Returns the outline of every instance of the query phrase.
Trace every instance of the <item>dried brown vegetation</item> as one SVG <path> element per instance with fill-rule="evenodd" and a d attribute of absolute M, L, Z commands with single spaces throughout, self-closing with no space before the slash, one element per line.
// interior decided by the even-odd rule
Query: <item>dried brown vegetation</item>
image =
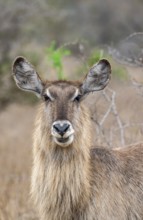
<path fill-rule="evenodd" d="M 1 111 L 0 116 L 0 122 L 1 126 L 0 127 L 0 220 L 36 220 L 36 216 L 33 208 L 29 198 L 30 173 L 31 167 L 31 153 L 32 149 L 31 146 L 32 140 L 31 140 L 33 128 L 32 123 L 33 125 L 34 115 L 35 109 L 27 106 L 21 105 L 12 104 L 8 109 Z"/>

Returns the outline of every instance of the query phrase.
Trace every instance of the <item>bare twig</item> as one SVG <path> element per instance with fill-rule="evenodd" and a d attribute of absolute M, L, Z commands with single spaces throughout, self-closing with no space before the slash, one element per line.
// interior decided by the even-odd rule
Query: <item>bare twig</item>
<path fill-rule="evenodd" d="M 125 141 L 124 128 L 122 121 L 117 110 L 117 108 L 115 102 L 116 95 L 115 91 L 112 91 L 114 90 L 108 88 L 108 91 L 110 91 L 112 95 L 111 94 L 111 99 L 110 96 L 104 91 L 103 90 L 103 95 L 105 98 L 110 104 L 110 105 L 108 109 L 103 117 L 101 122 L 100 122 L 102 125 L 109 114 L 111 112 L 112 112 L 116 120 L 120 130 L 120 135 L 122 147 L 123 146 L 125 145 Z"/>

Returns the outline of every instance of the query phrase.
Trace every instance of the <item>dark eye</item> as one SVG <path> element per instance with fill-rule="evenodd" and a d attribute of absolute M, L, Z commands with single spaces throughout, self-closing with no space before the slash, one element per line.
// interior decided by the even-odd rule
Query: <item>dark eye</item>
<path fill-rule="evenodd" d="M 75 101 L 79 102 L 82 96 L 80 94 L 78 95 L 74 98 L 74 102 Z"/>
<path fill-rule="evenodd" d="M 44 101 L 45 101 L 48 102 L 46 101 L 51 101 L 50 97 L 46 94 L 43 95 Z"/>

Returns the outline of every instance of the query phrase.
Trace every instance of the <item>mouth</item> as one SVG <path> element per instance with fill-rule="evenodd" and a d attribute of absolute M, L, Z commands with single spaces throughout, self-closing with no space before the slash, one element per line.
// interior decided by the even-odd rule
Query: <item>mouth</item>
<path fill-rule="evenodd" d="M 69 139 L 69 137 L 65 138 L 57 138 L 57 141 L 61 143 L 66 143 Z"/>
<path fill-rule="evenodd" d="M 55 143 L 63 147 L 67 147 L 68 146 L 73 142 L 74 136 L 73 134 L 68 137 L 64 138 L 53 137 L 55 138 L 54 139 Z"/>

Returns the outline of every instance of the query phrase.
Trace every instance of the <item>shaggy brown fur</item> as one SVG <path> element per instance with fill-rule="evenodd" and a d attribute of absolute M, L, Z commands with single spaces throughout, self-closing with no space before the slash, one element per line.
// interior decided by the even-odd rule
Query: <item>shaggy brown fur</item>
<path fill-rule="evenodd" d="M 104 148 L 92 147 L 92 139 L 90 129 L 91 129 L 90 116 L 84 107 L 80 114 L 78 135 L 73 145 L 67 148 L 63 149 L 57 146 L 53 146 L 53 144 L 50 140 L 50 135 L 45 127 L 43 111 L 42 109 L 37 120 L 36 125 L 34 149 L 34 160 L 32 180 L 32 194 L 38 207 L 39 207 L 41 220 L 125 220 L 143 220 L 143 145 L 139 144 L 139 145 L 118 149 L 117 150 Z"/>
<path fill-rule="evenodd" d="M 58 81 L 54 83 L 50 82 L 45 83 L 42 93 L 43 97 L 47 87 L 56 101 L 51 102 L 47 101 L 41 104 L 37 118 L 34 139 L 33 158 L 34 158 L 32 176 L 31 194 L 39 211 L 40 220 L 143 220 L 143 144 L 119 149 L 111 149 L 93 146 L 91 131 L 92 127 L 90 114 L 87 107 L 82 102 L 71 102 L 71 98 L 77 89 L 79 90 L 80 84 L 66 81 Z M 56 144 L 53 140 L 51 133 L 51 128 L 53 121 L 65 119 L 71 122 L 75 130 L 74 141 L 68 146 L 64 148 Z M 17 83 L 19 87 L 29 90 L 29 86 L 20 78 Z M 36 86 L 38 86 L 32 82 L 30 89 L 40 92 L 42 86 L 40 84 L 38 91 Z M 21 68 L 21 62 L 17 69 Z M 23 70 L 21 70 L 20 75 Z"/>

